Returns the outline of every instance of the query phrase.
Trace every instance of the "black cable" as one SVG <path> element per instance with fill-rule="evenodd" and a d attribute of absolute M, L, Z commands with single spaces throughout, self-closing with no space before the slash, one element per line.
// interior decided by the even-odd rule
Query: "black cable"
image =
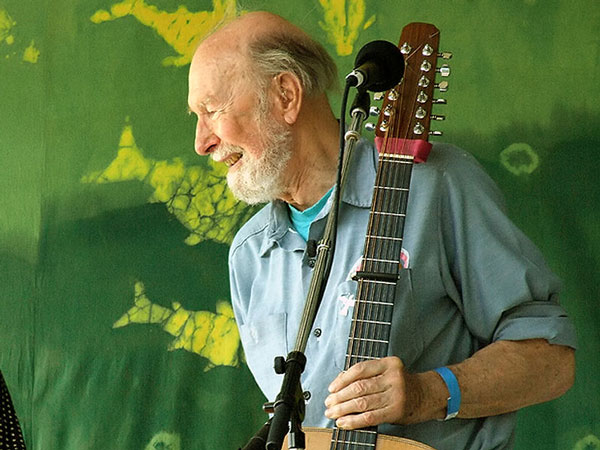
<path fill-rule="evenodd" d="M 327 280 L 329 276 L 332 265 L 336 242 L 337 235 L 339 208 L 340 210 L 342 183 L 342 173 L 344 158 L 346 123 L 346 114 L 348 97 L 351 86 L 350 82 L 346 81 L 342 97 L 340 115 L 339 142 L 339 147 L 338 164 L 336 178 L 336 182 L 337 188 L 334 195 L 330 214 L 333 214 L 331 240 L 330 245 L 329 256 L 326 268 L 323 275 L 323 279 Z M 326 283 L 323 283 L 322 291 L 325 289 Z"/>

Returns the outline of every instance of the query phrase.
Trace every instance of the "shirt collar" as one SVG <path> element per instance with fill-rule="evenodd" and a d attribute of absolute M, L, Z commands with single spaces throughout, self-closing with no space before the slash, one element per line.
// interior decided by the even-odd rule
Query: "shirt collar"
<path fill-rule="evenodd" d="M 342 197 L 342 202 L 354 206 L 362 208 L 371 208 L 372 194 L 376 174 L 377 160 L 377 153 L 373 144 L 362 138 L 357 144 L 350 158 L 347 182 Z M 269 220 L 269 225 L 260 249 L 260 256 L 264 256 L 275 244 L 279 245 L 289 250 L 304 250 L 305 246 L 304 239 L 293 229 L 289 216 L 288 207 L 286 203 L 280 200 L 275 200 L 270 203 Z M 316 220 L 328 215 L 337 185 L 327 203 L 318 215 Z"/>

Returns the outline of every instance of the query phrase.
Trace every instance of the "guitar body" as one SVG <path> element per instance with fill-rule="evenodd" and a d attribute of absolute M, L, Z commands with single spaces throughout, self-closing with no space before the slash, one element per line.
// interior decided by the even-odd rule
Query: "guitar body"
<path fill-rule="evenodd" d="M 415 441 L 403 438 L 383 435 L 379 435 L 376 443 L 375 450 L 434 450 L 433 448 L 425 444 Z M 306 450 L 326 450 L 330 448 L 333 430 L 322 428 L 304 428 L 306 440 Z M 284 442 L 283 449 L 288 450 L 287 439 Z"/>

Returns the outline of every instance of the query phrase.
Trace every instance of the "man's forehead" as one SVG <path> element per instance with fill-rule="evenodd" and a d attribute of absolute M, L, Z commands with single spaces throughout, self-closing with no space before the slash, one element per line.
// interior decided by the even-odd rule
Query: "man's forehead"
<path fill-rule="evenodd" d="M 247 70 L 247 59 L 235 52 L 222 52 L 204 51 L 200 48 L 194 57 L 190 71 L 190 77 L 189 84 L 190 90 L 189 94 L 190 106 L 198 105 L 207 105 L 213 102 L 221 101 L 226 97 L 232 96 L 234 91 L 239 91 L 243 86 L 247 79 L 246 74 Z"/>

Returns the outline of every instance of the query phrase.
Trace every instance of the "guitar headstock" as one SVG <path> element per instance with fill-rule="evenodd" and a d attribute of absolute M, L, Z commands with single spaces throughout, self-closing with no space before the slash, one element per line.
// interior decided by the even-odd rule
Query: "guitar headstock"
<path fill-rule="evenodd" d="M 382 94 L 375 94 L 374 99 L 383 99 L 382 106 L 373 112 L 380 115 L 375 130 L 376 136 L 375 141 L 380 153 L 391 153 L 415 156 L 415 161 L 422 162 L 426 159 L 432 145 L 427 142 L 430 135 L 441 136 L 442 132 L 430 130 L 431 121 L 445 120 L 445 116 L 432 114 L 433 105 L 447 103 L 444 99 L 434 98 L 434 91 L 446 92 L 448 85 L 447 81 L 436 82 L 436 73 L 445 79 L 451 71 L 446 63 L 438 67 L 438 59 L 451 59 L 451 53 L 439 53 L 440 32 L 434 25 L 423 23 L 410 23 L 403 28 L 398 46 L 405 58 L 405 70 L 403 80 L 392 89 Z"/>

